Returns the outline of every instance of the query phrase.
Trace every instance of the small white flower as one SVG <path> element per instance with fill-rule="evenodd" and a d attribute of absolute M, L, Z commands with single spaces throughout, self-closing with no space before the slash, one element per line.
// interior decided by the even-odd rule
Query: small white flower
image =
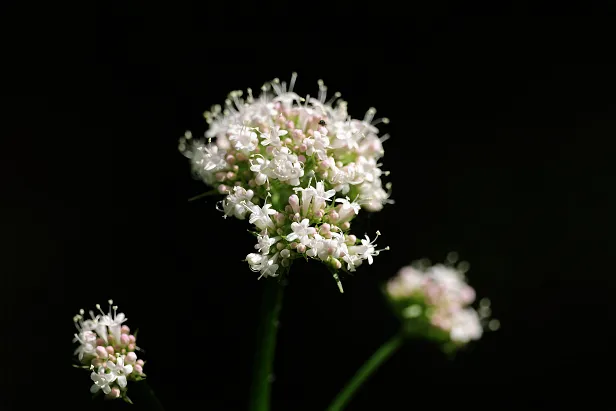
<path fill-rule="evenodd" d="M 265 159 L 262 155 L 256 155 L 251 161 L 250 170 L 256 173 L 255 180 L 256 184 L 261 185 L 265 184 L 268 180 L 268 177 L 265 171 L 266 171 L 269 165 L 269 160 Z"/>
<path fill-rule="evenodd" d="M 316 234 L 316 230 L 314 227 L 310 227 L 309 219 L 303 219 L 300 223 L 294 222 L 291 225 L 292 233 L 288 234 L 286 238 L 287 241 L 293 241 L 297 239 L 304 245 L 308 244 L 309 240 L 308 236 Z"/>
<path fill-rule="evenodd" d="M 339 198 L 334 201 L 342 204 L 338 210 L 339 217 L 338 217 L 337 223 L 340 223 L 348 221 L 352 218 L 359 213 L 361 207 L 359 203 L 355 202 L 350 202 L 350 199 L 347 197 L 343 198 Z"/>
<path fill-rule="evenodd" d="M 251 204 L 247 206 L 251 212 L 249 220 L 250 223 L 256 225 L 259 229 L 264 230 L 270 229 L 273 231 L 275 228 L 274 224 L 270 216 L 276 214 L 277 210 L 271 209 L 271 204 L 266 204 L 262 207 L 255 204 Z"/>
<path fill-rule="evenodd" d="M 237 125 L 233 125 L 229 130 L 229 140 L 234 149 L 248 153 L 255 151 L 258 145 L 258 136 L 254 128 Z"/>
<path fill-rule="evenodd" d="M 116 360 L 117 363 L 113 363 L 112 361 L 107 361 L 107 366 L 111 373 L 114 382 L 117 380 L 118 385 L 122 388 L 126 387 L 127 383 L 127 375 L 130 375 L 133 371 L 133 366 L 130 364 L 124 364 L 124 356 L 119 356 Z"/>
<path fill-rule="evenodd" d="M 105 373 L 105 367 L 99 367 L 98 372 L 91 372 L 91 380 L 95 383 L 90 387 L 90 392 L 94 394 L 100 390 L 102 390 L 104 394 L 108 394 L 111 392 L 111 388 L 109 384 L 115 380 L 115 375 L 107 373 Z"/>
<path fill-rule="evenodd" d="M 85 355 L 94 355 L 96 347 L 96 341 L 97 337 L 95 333 L 91 331 L 83 331 L 80 333 L 75 335 L 74 342 L 79 342 L 80 344 L 73 354 L 78 355 L 78 360 L 82 361 Z"/>
<path fill-rule="evenodd" d="M 271 246 L 275 244 L 280 238 L 281 237 L 276 237 L 270 238 L 267 233 L 267 231 L 266 230 L 263 234 L 259 234 L 258 237 L 258 244 L 254 246 L 260 253 L 265 255 L 269 254 L 269 253 Z"/>
<path fill-rule="evenodd" d="M 273 126 L 268 133 L 262 133 L 261 135 L 262 139 L 261 144 L 264 146 L 270 145 L 276 147 L 281 147 L 282 143 L 280 137 L 285 135 L 289 132 L 285 130 L 281 130 L 279 126 Z"/>
<path fill-rule="evenodd" d="M 233 186 L 233 192 L 226 196 L 222 203 L 224 213 L 224 216 L 232 215 L 240 220 L 244 220 L 246 215 L 250 210 L 246 206 L 248 201 L 252 200 L 254 194 L 253 190 L 247 190 L 239 186 Z"/>

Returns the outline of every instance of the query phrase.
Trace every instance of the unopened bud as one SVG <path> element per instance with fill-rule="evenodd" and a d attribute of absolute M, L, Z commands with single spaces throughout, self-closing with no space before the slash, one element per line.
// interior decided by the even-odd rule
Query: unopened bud
<path fill-rule="evenodd" d="M 107 358 L 109 353 L 107 351 L 104 346 L 97 346 L 96 349 L 96 353 L 98 357 L 103 358 Z"/>
<path fill-rule="evenodd" d="M 123 345 L 127 345 L 129 342 L 129 336 L 126 334 L 122 334 L 120 340 L 121 344 Z"/>
<path fill-rule="evenodd" d="M 125 361 L 126 363 L 131 364 L 135 363 L 137 359 L 137 355 L 133 352 L 128 352 L 130 353 L 126 354 Z"/>
<path fill-rule="evenodd" d="M 130 328 L 128 326 L 124 325 L 121 328 L 121 332 L 124 334 L 129 334 L 130 332 Z"/>

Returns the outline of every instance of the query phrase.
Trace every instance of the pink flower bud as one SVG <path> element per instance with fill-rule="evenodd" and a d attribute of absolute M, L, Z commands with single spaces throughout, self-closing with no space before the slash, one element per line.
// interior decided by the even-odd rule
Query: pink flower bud
<path fill-rule="evenodd" d="M 299 213 L 297 212 L 296 212 L 293 217 L 294 220 L 299 221 L 300 221 L 301 217 Z"/>
<path fill-rule="evenodd" d="M 105 341 L 101 338 L 97 338 L 96 341 L 96 345 L 104 345 L 105 343 Z"/>
<path fill-rule="evenodd" d="M 277 212 L 277 213 L 273 215 L 274 220 L 279 224 L 284 222 L 285 218 L 285 215 L 279 212 Z"/>
<path fill-rule="evenodd" d="M 116 361 L 116 357 L 113 355 L 109 355 L 108 358 L 109 361 L 114 362 Z"/>
<path fill-rule="evenodd" d="M 96 349 L 96 353 L 98 357 L 102 358 L 106 358 L 108 357 L 108 353 L 105 348 L 106 347 L 101 346 L 97 346 Z"/>
<path fill-rule="evenodd" d="M 135 344 L 131 344 L 133 343 L 129 344 L 127 348 L 128 348 L 129 351 L 134 351 L 135 349 Z"/>
<path fill-rule="evenodd" d="M 135 343 L 136 339 L 137 338 L 133 335 L 129 335 L 129 342 L 131 343 Z"/>
<path fill-rule="evenodd" d="M 108 346 L 104 349 L 106 349 L 107 353 L 111 355 L 115 353 L 113 346 Z"/>
<path fill-rule="evenodd" d="M 298 253 L 304 253 L 306 251 L 306 247 L 305 245 L 300 243 L 301 244 L 298 244 L 296 248 Z"/>
<path fill-rule="evenodd" d="M 141 359 L 138 359 L 136 362 L 137 364 L 143 367 L 144 363 L 145 362 Z"/>
<path fill-rule="evenodd" d="M 319 209 L 318 211 L 314 213 L 315 217 L 318 218 L 322 218 L 324 215 L 324 211 L 323 209 Z"/>
<path fill-rule="evenodd" d="M 127 345 L 129 342 L 129 336 L 126 334 L 122 334 L 121 337 L 120 341 L 122 345 Z"/>
<path fill-rule="evenodd" d="M 106 394 L 106 398 L 111 399 L 116 399 L 120 397 L 120 389 L 117 387 L 113 387 L 109 393 L 110 394 Z"/>
<path fill-rule="evenodd" d="M 92 361 L 92 365 L 96 368 L 97 368 L 104 365 L 105 361 L 105 360 L 97 358 L 96 358 Z"/>
<path fill-rule="evenodd" d="M 240 152 L 236 154 L 236 160 L 242 162 L 247 160 L 247 156 L 244 153 Z"/>
<path fill-rule="evenodd" d="M 228 156 L 227 154 L 226 160 L 228 164 L 234 164 L 236 160 L 236 159 L 233 155 L 229 154 Z"/>
<path fill-rule="evenodd" d="M 341 224 L 341 228 L 344 230 L 346 230 L 350 229 L 350 222 L 346 221 L 348 222 L 345 222 Z"/>
<path fill-rule="evenodd" d="M 289 196 L 289 201 L 288 199 L 289 204 L 291 207 L 293 212 L 295 213 L 299 213 L 300 209 L 299 208 L 299 198 L 296 194 L 292 194 L 294 195 Z"/>
<path fill-rule="evenodd" d="M 307 145 L 302 143 L 299 147 L 299 151 L 301 152 L 305 152 L 307 149 Z"/>
<path fill-rule="evenodd" d="M 232 168 L 233 171 L 236 172 L 239 170 L 239 166 L 237 165 L 233 165 Z"/>
<path fill-rule="evenodd" d="M 130 332 L 130 328 L 128 326 L 124 325 L 122 325 L 121 330 L 122 333 L 125 334 L 129 334 Z"/>
<path fill-rule="evenodd" d="M 347 239 L 347 243 L 350 244 L 355 244 L 357 240 L 357 237 L 355 235 L 351 234 L 346 237 Z"/>
<path fill-rule="evenodd" d="M 298 247 L 300 245 L 296 242 L 292 242 L 290 245 L 291 248 L 294 249 Z"/>
<path fill-rule="evenodd" d="M 299 155 L 298 157 L 298 161 L 302 162 L 303 163 L 307 162 L 306 161 L 306 157 L 303 155 Z"/>
<path fill-rule="evenodd" d="M 234 179 L 236 176 L 237 175 L 233 172 L 230 171 L 226 173 L 226 178 L 230 180 Z"/>
<path fill-rule="evenodd" d="M 287 128 L 293 130 L 295 126 L 294 122 L 289 120 L 286 124 Z"/>
<path fill-rule="evenodd" d="M 332 210 L 329 214 L 330 221 L 331 221 L 335 223 L 339 218 L 339 214 L 335 211 Z"/>
<path fill-rule="evenodd" d="M 266 153 L 271 155 L 274 149 L 274 147 L 270 145 L 268 145 L 266 149 Z"/>
<path fill-rule="evenodd" d="M 143 370 L 142 365 L 138 364 L 137 363 L 134 367 L 134 369 L 138 374 L 142 374 L 143 372 Z"/>
<path fill-rule="evenodd" d="M 125 362 L 129 364 L 131 364 L 135 363 L 137 359 L 137 355 L 133 352 L 129 352 L 126 356 L 125 358 Z"/>
<path fill-rule="evenodd" d="M 223 185 L 219 185 L 218 188 L 219 193 L 224 194 L 225 194 L 229 191 L 229 187 L 225 186 L 227 185 L 221 184 Z"/>
<path fill-rule="evenodd" d="M 341 262 L 337 259 L 332 259 L 332 263 L 333 265 L 336 269 L 340 269 L 342 266 Z"/>
<path fill-rule="evenodd" d="M 293 142 L 291 138 L 288 137 L 284 139 L 284 143 L 287 145 L 291 145 Z"/>
<path fill-rule="evenodd" d="M 225 180 L 226 176 L 226 174 L 224 172 L 220 171 L 215 174 L 216 181 L 221 182 Z"/>
<path fill-rule="evenodd" d="M 330 224 L 326 223 L 325 223 L 321 225 L 320 230 L 323 232 L 329 232 L 331 227 Z"/>

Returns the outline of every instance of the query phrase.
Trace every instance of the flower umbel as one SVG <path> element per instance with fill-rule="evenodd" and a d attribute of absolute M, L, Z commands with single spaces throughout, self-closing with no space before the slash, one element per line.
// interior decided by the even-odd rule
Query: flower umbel
<path fill-rule="evenodd" d="M 242 91 L 230 92 L 223 108 L 218 104 L 204 114 L 209 127 L 205 135 L 207 141 L 195 141 L 189 131 L 180 139 L 179 149 L 191 162 L 195 175 L 225 197 L 218 208 L 224 212 L 224 217 L 233 216 L 239 219 L 248 219 L 258 237 L 257 252 L 245 257 L 252 271 L 261 273 L 259 277 L 277 277 L 288 272 L 293 261 L 299 258 L 319 260 L 329 266 L 342 292 L 338 271 L 353 271 L 366 260 L 371 264 L 380 251 L 367 235 L 363 241 L 350 233 L 351 223 L 361 210 L 380 211 L 390 200 L 390 183 L 383 185 L 381 177 L 389 174 L 381 170 L 380 158 L 384 155 L 382 143 L 388 136 L 378 136 L 377 124 L 389 122 L 386 118 L 373 120 L 376 110 L 371 108 L 362 120 L 352 119 L 347 112 L 347 104 L 337 92 L 332 99 L 326 101 L 327 87 L 320 80 L 318 98 L 300 98 L 293 90 L 297 75 L 293 74 L 289 85 L 276 79 L 264 85 L 256 98 L 249 88 L 244 99 Z"/>
<path fill-rule="evenodd" d="M 78 368 L 84 368 L 92 371 L 90 377 L 93 383 L 90 390 L 95 395 L 102 391 L 106 399 L 112 399 L 121 398 L 128 402 L 131 402 L 127 395 L 127 387 L 128 381 L 138 381 L 145 378 L 143 371 L 144 361 L 137 358 L 136 334 L 130 334 L 130 328 L 123 324 L 126 320 L 124 314 L 117 312 L 118 307 L 113 305 L 113 301 L 109 300 L 109 313 L 104 313 L 97 303 L 96 307 L 100 314 L 89 311 L 90 318 L 84 317 L 85 313 L 83 309 L 73 318 L 78 332 L 75 335 L 74 342 L 80 342 L 75 353 L 80 364 Z"/>
<path fill-rule="evenodd" d="M 429 261 L 423 260 L 402 268 L 388 283 L 385 290 L 387 296 L 395 310 L 403 322 L 403 328 L 406 333 L 434 340 L 443 345 L 445 350 L 452 351 L 474 340 L 480 339 L 486 326 L 491 330 L 499 329 L 499 321 L 491 318 L 490 301 L 485 298 L 481 300 L 479 309 L 475 310 L 471 305 L 475 299 L 475 290 L 467 284 L 464 274 L 468 269 L 468 263 L 460 262 L 456 267 L 457 253 L 450 253 L 446 264 L 430 265 Z"/>

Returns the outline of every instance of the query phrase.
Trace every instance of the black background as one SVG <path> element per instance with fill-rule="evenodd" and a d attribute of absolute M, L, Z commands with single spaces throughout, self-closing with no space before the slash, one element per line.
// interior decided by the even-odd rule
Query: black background
<path fill-rule="evenodd" d="M 490 297 L 502 327 L 450 361 L 429 344 L 408 345 L 382 368 L 349 405 L 349 410 L 400 409 L 448 406 L 500 409 L 509 405 L 563 408 L 579 397 L 586 402 L 600 397 L 609 378 L 610 315 L 612 290 L 613 202 L 612 141 L 616 131 L 616 106 L 610 9 L 591 2 L 578 7 L 543 8 L 518 1 L 515 6 L 434 2 L 429 5 L 338 4 L 244 5 L 229 3 L 155 6 L 145 1 L 124 5 L 30 7 L 8 3 L 4 18 L 15 25 L 5 26 L 4 129 L 2 219 L 2 287 L 3 358 L 2 409 L 25 409 L 37 404 L 69 409 L 90 409 L 101 405 L 90 401 L 88 373 L 71 368 L 73 314 L 112 297 L 140 332 L 139 343 L 146 351 L 148 379 L 167 409 L 245 409 L 262 284 L 242 260 L 254 244 L 244 221 L 224 220 L 211 201 L 187 202 L 206 188 L 190 176 L 188 161 L 177 152 L 177 140 L 187 129 L 200 136 L 206 129 L 201 113 L 234 89 L 257 88 L 265 81 L 299 72 L 297 92 L 316 94 L 318 78 L 348 101 L 350 114 L 361 118 L 369 106 L 391 119 L 383 169 L 390 169 L 396 203 L 369 217 L 356 229 L 383 232 L 379 243 L 393 249 L 345 280 L 345 294 L 341 295 L 324 267 L 315 263 L 295 267 L 286 292 L 279 336 L 273 399 L 274 410 L 321 410 L 366 358 L 397 329 L 380 296 L 379 285 L 410 261 L 426 256 L 438 262 L 451 250 L 472 263 L 468 278 L 480 297 Z"/>

